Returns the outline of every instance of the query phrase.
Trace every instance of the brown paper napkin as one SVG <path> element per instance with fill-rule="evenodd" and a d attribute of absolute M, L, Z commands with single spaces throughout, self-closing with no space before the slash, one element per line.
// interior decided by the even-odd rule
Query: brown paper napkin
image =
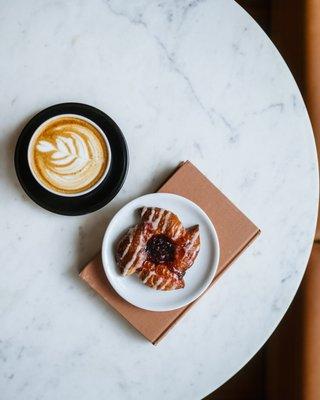
<path fill-rule="evenodd" d="M 210 287 L 242 252 L 259 234 L 260 230 L 211 183 L 191 162 L 187 161 L 178 167 L 178 168 L 160 188 L 158 192 L 177 194 L 187 198 L 199 205 L 206 213 L 213 223 L 218 235 L 220 247 L 220 259 L 217 273 Z M 141 309 L 132 305 L 120 297 L 113 289 L 107 279 L 102 266 L 100 254 L 80 272 L 80 277 L 90 285 L 108 303 L 115 309 L 144 336 L 154 344 L 158 343 L 172 327 L 197 300 L 187 306 L 168 312 L 154 312 Z"/>

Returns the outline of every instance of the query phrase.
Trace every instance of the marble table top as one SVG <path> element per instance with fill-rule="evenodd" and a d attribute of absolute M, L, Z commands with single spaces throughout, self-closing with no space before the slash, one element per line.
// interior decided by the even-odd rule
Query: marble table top
<path fill-rule="evenodd" d="M 200 399 L 224 383 L 252 357 L 269 337 L 285 313 L 301 281 L 311 249 L 315 227 L 318 201 L 318 172 L 315 145 L 307 112 L 297 86 L 281 56 L 264 33 L 242 8 L 230 0 L 185 0 L 84 1 L 0 0 L 0 152 L 0 250 L 1 264 L 0 295 L 0 377 L 1 397 L 6 400 L 101 399 Z M 234 265 L 157 347 L 152 346 L 78 279 L 78 269 L 98 251 L 106 225 L 114 212 L 134 197 L 154 190 L 171 169 L 184 159 L 190 159 L 243 211 L 261 228 L 262 234 Z M 30 201 L 19 185 L 13 168 L 13 151 L 20 129 L 33 114 L 50 105 L 66 101 L 84 102 L 102 109 L 117 121 L 127 138 L 131 157 L 130 171 L 122 191 L 108 206 L 92 214 L 79 217 L 65 217 L 49 213 Z"/>

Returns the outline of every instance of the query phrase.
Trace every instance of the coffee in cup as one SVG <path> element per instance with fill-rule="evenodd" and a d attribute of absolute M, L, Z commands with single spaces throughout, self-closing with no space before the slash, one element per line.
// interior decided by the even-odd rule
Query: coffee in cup
<path fill-rule="evenodd" d="M 111 158 L 110 146 L 106 137 L 102 130 L 92 121 L 80 115 L 68 114 L 62 114 L 49 119 L 39 126 L 34 133 L 30 141 L 28 149 L 28 162 L 32 173 L 35 179 L 47 190 L 55 194 L 69 197 L 82 195 L 91 191 L 101 183 L 107 174 L 110 166 Z"/>

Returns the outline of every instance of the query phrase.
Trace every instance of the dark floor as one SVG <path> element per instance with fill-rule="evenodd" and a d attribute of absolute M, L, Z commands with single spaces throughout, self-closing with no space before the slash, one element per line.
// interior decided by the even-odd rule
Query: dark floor
<path fill-rule="evenodd" d="M 270 5 L 272 0 L 237 0 L 237 2 L 254 18 L 269 36 L 271 29 L 271 9 Z"/>

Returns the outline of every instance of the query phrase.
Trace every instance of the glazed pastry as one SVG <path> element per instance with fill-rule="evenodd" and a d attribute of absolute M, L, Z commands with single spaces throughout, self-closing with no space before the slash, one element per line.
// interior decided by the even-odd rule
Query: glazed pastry
<path fill-rule="evenodd" d="M 183 278 L 187 269 L 192 266 L 197 256 L 200 249 L 200 234 L 198 225 L 187 229 L 185 229 L 177 216 L 170 211 L 155 207 L 149 208 L 145 207 L 141 210 L 140 219 L 140 223 L 130 229 L 119 241 L 116 252 L 116 260 L 121 272 L 124 276 L 137 273 L 142 282 L 150 287 L 160 290 L 172 290 L 182 288 L 186 285 Z"/>

